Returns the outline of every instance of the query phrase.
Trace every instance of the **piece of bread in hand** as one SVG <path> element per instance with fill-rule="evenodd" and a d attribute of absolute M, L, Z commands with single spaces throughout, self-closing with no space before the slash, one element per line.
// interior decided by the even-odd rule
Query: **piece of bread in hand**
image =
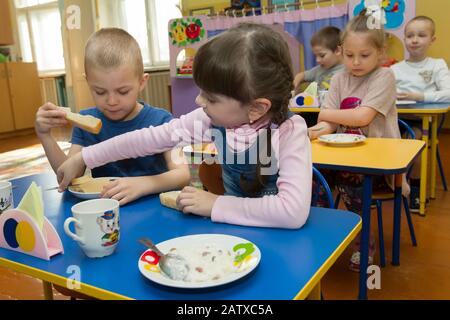
<path fill-rule="evenodd" d="M 70 108 L 68 108 L 62 107 L 62 108 L 66 113 L 66 118 L 72 125 L 84 130 L 85 130 L 94 134 L 98 134 L 102 128 L 102 124 L 101 120 L 90 115 L 82 115 L 78 113 L 75 113 L 71 112 Z"/>
<path fill-rule="evenodd" d="M 180 210 L 177 205 L 176 201 L 181 191 L 172 191 L 168 192 L 160 193 L 160 200 L 161 204 L 167 207 L 172 208 L 178 210 Z"/>

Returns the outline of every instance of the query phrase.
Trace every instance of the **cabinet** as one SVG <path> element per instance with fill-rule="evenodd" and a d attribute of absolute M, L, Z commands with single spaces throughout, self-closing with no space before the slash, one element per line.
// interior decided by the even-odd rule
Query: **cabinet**
<path fill-rule="evenodd" d="M 42 98 L 40 88 L 40 84 L 36 64 L 34 63 L 27 63 L 10 62 L 6 63 L 0 63 L 0 133 L 32 128 L 34 127 L 35 115 L 38 109 L 42 104 Z"/>
<path fill-rule="evenodd" d="M 10 45 L 14 44 L 14 41 L 12 27 L 12 22 L 10 14 L 10 11 L 9 0 L 0 0 L 0 45 Z"/>

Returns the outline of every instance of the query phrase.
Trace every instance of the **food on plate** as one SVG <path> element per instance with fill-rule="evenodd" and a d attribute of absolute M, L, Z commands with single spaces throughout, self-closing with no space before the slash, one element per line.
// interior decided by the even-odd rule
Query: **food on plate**
<path fill-rule="evenodd" d="M 189 271 L 186 277 L 183 281 L 188 282 L 202 282 L 219 280 L 231 273 L 235 272 L 234 263 L 234 255 L 230 251 L 213 244 L 202 244 L 194 247 L 185 247 L 171 248 L 170 252 L 182 256 L 185 260 L 189 267 Z"/>
<path fill-rule="evenodd" d="M 102 191 L 103 187 L 110 183 L 113 179 L 107 177 L 103 178 L 95 178 L 95 179 L 88 177 L 91 179 L 81 180 L 75 181 L 75 185 L 73 181 L 77 179 L 72 180 L 72 186 L 70 187 L 72 191 L 84 193 L 99 193 Z M 76 178 L 79 179 L 81 178 Z"/>

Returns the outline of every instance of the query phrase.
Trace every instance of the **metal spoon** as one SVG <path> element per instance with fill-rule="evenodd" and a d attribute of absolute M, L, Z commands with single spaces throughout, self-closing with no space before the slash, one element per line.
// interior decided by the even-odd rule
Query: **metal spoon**
<path fill-rule="evenodd" d="M 189 272 L 189 267 L 185 259 L 181 256 L 177 254 L 172 253 L 164 254 L 157 248 L 149 238 L 142 238 L 138 240 L 142 244 L 151 249 L 160 257 L 159 264 L 160 269 L 167 275 L 170 279 L 179 281 L 184 280 L 187 276 Z"/>

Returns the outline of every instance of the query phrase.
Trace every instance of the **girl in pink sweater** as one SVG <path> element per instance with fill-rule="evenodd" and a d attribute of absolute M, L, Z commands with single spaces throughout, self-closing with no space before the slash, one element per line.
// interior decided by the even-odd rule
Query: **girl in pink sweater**
<path fill-rule="evenodd" d="M 58 180 L 60 184 L 60 191 L 64 190 L 82 166 L 93 168 L 108 162 L 158 153 L 189 144 L 213 141 L 219 153 L 218 159 L 222 167 L 225 195 L 218 195 L 191 187 L 185 187 L 176 201 L 183 212 L 209 217 L 215 222 L 264 227 L 299 228 L 306 222 L 310 209 L 312 176 L 311 149 L 304 118 L 288 112 L 288 103 L 291 95 L 293 76 L 288 45 L 277 32 L 268 27 L 256 24 L 241 24 L 212 39 L 198 50 L 194 62 L 194 81 L 201 90 L 195 102 L 201 107 L 161 126 L 142 129 L 122 135 L 96 145 L 84 148 L 81 153 L 69 159 L 58 170 Z"/>

